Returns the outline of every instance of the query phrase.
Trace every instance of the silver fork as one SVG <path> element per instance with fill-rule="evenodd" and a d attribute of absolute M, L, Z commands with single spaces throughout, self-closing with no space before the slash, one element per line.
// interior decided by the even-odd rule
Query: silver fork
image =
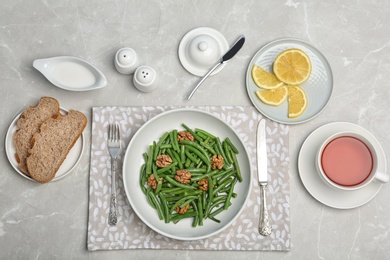
<path fill-rule="evenodd" d="M 116 176 L 117 160 L 118 156 L 121 151 L 121 147 L 119 127 L 116 123 L 114 124 L 110 124 L 108 128 L 108 139 L 107 144 L 109 153 L 111 157 L 111 194 L 110 207 L 108 223 L 111 225 L 116 225 L 117 221 L 117 207 L 116 184 L 115 182 Z"/>

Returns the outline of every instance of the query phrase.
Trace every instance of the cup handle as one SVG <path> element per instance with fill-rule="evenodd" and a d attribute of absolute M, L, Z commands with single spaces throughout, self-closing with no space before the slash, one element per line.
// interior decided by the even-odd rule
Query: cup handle
<path fill-rule="evenodd" d="M 385 183 L 389 181 L 389 175 L 385 173 L 381 172 L 377 172 L 375 176 L 376 179 L 380 181 Z"/>

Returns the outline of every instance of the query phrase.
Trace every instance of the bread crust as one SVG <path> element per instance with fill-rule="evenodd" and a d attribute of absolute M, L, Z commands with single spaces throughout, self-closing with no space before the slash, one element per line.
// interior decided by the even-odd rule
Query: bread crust
<path fill-rule="evenodd" d="M 16 150 L 15 157 L 19 165 L 19 170 L 25 174 L 25 175 L 30 176 L 27 167 L 26 163 L 26 159 L 29 155 L 28 151 L 32 148 L 32 139 L 34 134 L 39 131 L 39 129 L 43 122 L 53 117 L 57 117 L 60 113 L 60 107 L 59 103 L 55 98 L 49 97 L 41 97 L 41 98 L 38 104 L 34 106 L 30 106 L 23 111 L 21 115 L 16 124 L 19 128 L 15 133 L 13 139 L 13 143 Z"/>
<path fill-rule="evenodd" d="M 87 123 L 87 117 L 82 113 L 75 110 L 70 110 L 67 114 L 46 120 L 41 126 L 39 131 L 33 135 L 32 141 L 33 145 L 29 151 L 29 155 L 26 160 L 28 171 L 33 179 L 41 183 L 45 183 L 51 181 L 71 150 L 77 140 L 81 135 Z"/>

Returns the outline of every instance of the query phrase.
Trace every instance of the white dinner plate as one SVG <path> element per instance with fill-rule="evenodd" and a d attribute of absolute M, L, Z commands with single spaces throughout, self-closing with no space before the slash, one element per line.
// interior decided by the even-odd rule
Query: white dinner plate
<path fill-rule="evenodd" d="M 69 174 L 79 162 L 84 148 L 84 133 L 82 133 L 80 137 L 76 142 L 59 169 L 58 170 L 55 176 L 51 181 L 52 182 L 59 180 L 63 178 Z M 13 138 L 15 133 L 19 128 L 16 124 L 18 119 L 19 119 L 22 112 L 15 117 L 9 127 L 5 137 L 5 148 L 8 160 L 12 166 L 15 170 L 17 172 L 22 176 L 32 181 L 36 181 L 34 179 L 26 175 L 20 171 L 15 155 L 16 150 L 13 143 Z M 62 114 L 66 114 L 68 111 L 62 107 L 60 111 Z"/>
<path fill-rule="evenodd" d="M 353 131 L 362 135 L 372 143 L 378 155 L 378 170 L 386 173 L 386 169 L 387 167 L 385 154 L 378 140 L 369 132 L 365 129 L 355 124 L 344 122 L 333 122 L 318 128 L 309 135 L 304 142 L 300 150 L 298 161 L 299 174 L 303 184 L 311 195 L 320 202 L 330 207 L 341 209 L 348 209 L 358 207 L 368 202 L 376 196 L 380 190 L 383 184 L 379 182 L 374 181 L 360 190 L 347 191 L 337 190 L 332 188 L 323 182 L 317 171 L 315 162 L 316 160 L 316 154 L 322 142 L 326 140 L 331 135 L 341 131 Z"/>
<path fill-rule="evenodd" d="M 248 94 L 254 106 L 265 116 L 277 122 L 288 124 L 297 124 L 307 122 L 324 110 L 330 99 L 333 89 L 333 78 L 330 66 L 325 57 L 313 46 L 305 42 L 295 39 L 281 39 L 272 42 L 261 48 L 254 56 L 249 64 L 246 75 L 246 85 Z M 312 65 L 312 71 L 308 80 L 300 85 L 306 93 L 308 101 L 308 105 L 303 114 L 296 118 L 288 118 L 288 100 L 279 106 L 273 106 L 265 104 L 256 96 L 255 92 L 260 89 L 255 83 L 252 78 L 251 72 L 254 64 L 261 67 L 271 73 L 273 64 L 276 57 L 283 51 L 292 48 L 297 48 L 302 50 L 307 53 L 310 58 Z"/>
<path fill-rule="evenodd" d="M 250 193 L 251 173 L 251 166 L 247 151 L 243 143 L 233 129 L 227 124 L 218 118 L 206 112 L 194 109 L 175 109 L 163 113 L 156 116 L 147 122 L 137 131 L 127 147 L 126 153 L 123 162 L 123 181 L 126 194 L 132 208 L 142 221 L 153 230 L 165 236 L 180 240 L 191 240 L 202 239 L 216 234 L 220 232 L 230 225 L 239 215 L 242 211 Z M 234 191 L 238 196 L 231 201 L 232 205 L 225 211 L 216 216 L 221 222 L 217 223 L 209 219 L 204 220 L 203 226 L 192 227 L 192 219 L 184 219 L 176 224 L 170 223 L 166 223 L 158 217 L 157 211 L 150 206 L 145 195 L 141 190 L 139 178 L 141 166 L 144 162 L 143 153 L 147 152 L 148 146 L 159 139 L 166 132 L 174 129 L 183 130 L 182 122 L 192 129 L 199 128 L 206 130 L 222 139 L 228 137 L 237 148 L 239 152 L 237 156 L 242 174 L 243 181 L 236 184 Z"/>

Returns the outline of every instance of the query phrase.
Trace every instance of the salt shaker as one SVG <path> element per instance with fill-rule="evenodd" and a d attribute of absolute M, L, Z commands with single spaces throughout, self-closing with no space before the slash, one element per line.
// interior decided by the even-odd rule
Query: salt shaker
<path fill-rule="evenodd" d="M 115 59 L 114 58 L 115 67 L 119 73 L 124 74 L 133 74 L 138 66 L 139 66 L 139 62 L 137 54 L 132 48 L 121 48 L 116 52 Z"/>
<path fill-rule="evenodd" d="M 143 92 L 150 92 L 156 89 L 157 85 L 155 83 L 156 75 L 156 71 L 152 68 L 148 66 L 141 66 L 136 69 L 136 70 L 133 77 L 133 82 L 135 87 L 139 90 Z"/>

